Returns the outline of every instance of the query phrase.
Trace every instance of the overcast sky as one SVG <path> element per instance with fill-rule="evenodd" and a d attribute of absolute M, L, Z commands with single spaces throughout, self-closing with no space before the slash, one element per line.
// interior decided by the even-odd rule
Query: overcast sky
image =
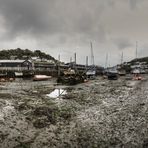
<path fill-rule="evenodd" d="M 104 66 L 106 54 L 108 54 L 108 64 L 113 65 L 121 62 L 121 53 L 123 52 L 125 61 L 135 58 L 136 41 L 138 41 L 138 57 L 148 56 L 148 0 L 0 0 L 0 49 L 17 48 L 19 47 L 25 49 L 27 48 L 33 50 L 39 49 L 57 58 L 59 53 L 61 56 L 61 61 L 69 62 L 70 57 L 74 57 L 74 53 L 77 52 L 77 62 L 84 64 L 86 57 L 91 55 L 90 50 L 90 42 L 92 42 L 95 59 L 95 64 Z"/>

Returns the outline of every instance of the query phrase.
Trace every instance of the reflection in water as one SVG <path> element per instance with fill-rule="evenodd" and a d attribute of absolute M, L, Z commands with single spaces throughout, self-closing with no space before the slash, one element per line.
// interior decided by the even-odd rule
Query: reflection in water
<path fill-rule="evenodd" d="M 54 91 L 49 94 L 47 94 L 48 97 L 53 98 L 59 98 L 59 97 L 67 94 L 67 91 L 63 89 L 55 89 Z"/>

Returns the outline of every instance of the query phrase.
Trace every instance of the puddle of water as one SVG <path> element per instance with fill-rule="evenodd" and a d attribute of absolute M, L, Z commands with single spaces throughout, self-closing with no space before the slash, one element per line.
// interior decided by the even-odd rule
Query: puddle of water
<path fill-rule="evenodd" d="M 53 98 L 59 98 L 59 97 L 67 94 L 67 91 L 63 89 L 55 89 L 54 91 L 49 94 L 47 94 L 48 97 Z"/>

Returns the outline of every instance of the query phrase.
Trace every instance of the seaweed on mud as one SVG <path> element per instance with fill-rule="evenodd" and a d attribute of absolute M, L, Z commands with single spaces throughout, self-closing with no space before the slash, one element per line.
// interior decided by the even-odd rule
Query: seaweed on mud
<path fill-rule="evenodd" d="M 112 148 L 117 147 L 121 147 L 123 146 L 122 139 L 120 137 L 113 135 L 108 135 L 112 133 L 100 133 L 99 129 L 96 127 L 92 125 L 93 126 L 86 126 L 84 127 L 80 125 L 77 128 L 76 126 L 75 141 L 72 141 L 80 147 L 90 148 L 91 147 L 96 148 L 100 147 L 101 148 L 105 148 L 109 147 Z M 101 128 L 100 130 L 102 130 Z"/>
<path fill-rule="evenodd" d="M 71 92 L 75 89 L 72 87 L 68 87 L 66 88 L 67 92 Z"/>
<path fill-rule="evenodd" d="M 3 99 L 13 99 L 14 97 L 19 98 L 16 96 L 11 95 L 13 94 L 5 93 L 0 93 L 0 98 Z"/>
<path fill-rule="evenodd" d="M 129 89 L 123 82 L 115 81 L 110 82 L 106 81 L 100 82 L 100 80 L 94 83 L 82 84 L 69 89 L 66 88 L 68 94 L 59 99 L 50 99 L 45 96 L 47 90 L 49 94 L 50 89 L 40 88 L 36 88 L 29 92 L 26 91 L 26 95 L 17 93 L 17 97 L 7 94 L 2 97 L 1 108 L 6 106 L 5 100 L 10 96 L 11 102 L 17 109 L 13 114 L 8 114 L 6 124 L 0 129 L 4 132 L 0 135 L 0 147 L 4 146 L 3 141 L 7 140 L 9 146 L 17 144 L 16 148 L 45 147 L 83 147 L 87 148 L 91 147 L 96 148 L 100 147 L 103 148 L 107 147 L 111 148 L 118 147 L 148 147 L 148 138 L 147 140 L 148 132 L 147 123 L 148 119 L 147 100 L 147 86 L 144 93 L 139 89 Z M 3 135 L 3 133 L 12 133 L 16 130 L 23 135 L 19 139 L 17 133 L 13 135 Z"/>
<path fill-rule="evenodd" d="M 72 107 L 62 107 L 59 111 L 58 113 L 59 117 L 63 120 L 64 119 L 66 121 L 68 121 L 72 119 L 75 115 L 75 113 Z"/>
<path fill-rule="evenodd" d="M 37 94 L 46 94 L 51 92 L 55 89 L 52 87 L 47 87 L 43 86 L 39 86 L 35 89 Z"/>
<path fill-rule="evenodd" d="M 55 107 L 40 106 L 40 107 L 35 108 L 34 112 L 33 110 L 33 115 L 38 117 L 45 116 L 46 116 L 48 120 L 51 124 L 55 124 L 57 119 L 57 115 L 56 117 L 57 113 L 57 110 L 59 110 Z"/>
<path fill-rule="evenodd" d="M 4 141 L 7 137 L 8 135 L 8 133 L 3 133 L 1 130 L 0 132 L 0 142 Z"/>
<path fill-rule="evenodd" d="M 23 102 L 22 102 L 16 105 L 15 108 L 16 109 L 19 111 L 21 111 L 30 109 L 34 108 L 28 103 L 27 102 L 27 101 Z"/>
<path fill-rule="evenodd" d="M 68 95 L 63 95 L 62 98 L 63 99 L 67 100 L 71 100 L 76 98 L 76 95 L 74 94 L 66 94 Z"/>
<path fill-rule="evenodd" d="M 145 139 L 143 142 L 143 148 L 147 148 L 148 146 L 148 139 Z"/>
<path fill-rule="evenodd" d="M 31 148 L 31 143 L 29 142 L 21 142 L 16 146 L 13 148 Z"/>
<path fill-rule="evenodd" d="M 34 127 L 39 128 L 43 128 L 47 126 L 48 124 L 49 126 L 49 121 L 48 120 L 45 116 L 41 118 L 34 119 L 33 124 Z"/>
<path fill-rule="evenodd" d="M 68 122 L 70 121 L 73 116 L 74 118 L 74 112 L 73 108 L 69 108 L 65 106 L 66 107 L 59 108 L 55 106 L 50 107 L 48 106 L 42 106 L 35 108 L 32 115 L 33 115 L 33 125 L 37 128 L 42 128 L 50 124 L 54 124 L 54 125 L 58 123 L 56 122 L 64 121 Z M 27 119 L 30 120 L 30 118 Z"/>

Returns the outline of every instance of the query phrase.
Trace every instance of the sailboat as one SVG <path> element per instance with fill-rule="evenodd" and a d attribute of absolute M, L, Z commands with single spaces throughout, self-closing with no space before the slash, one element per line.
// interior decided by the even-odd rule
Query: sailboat
<path fill-rule="evenodd" d="M 74 65 L 73 66 L 75 67 L 70 68 L 65 71 L 60 75 L 59 75 L 57 79 L 57 83 L 60 83 L 68 85 L 75 85 L 81 83 L 83 83 L 85 79 L 85 77 L 80 73 L 78 73 L 76 66 L 76 53 L 74 54 L 75 58 Z"/>
<path fill-rule="evenodd" d="M 94 79 L 96 75 L 96 69 L 94 64 L 94 60 L 93 47 L 92 42 L 90 42 L 91 50 L 91 66 L 89 66 L 89 68 L 86 73 L 87 78 Z"/>
<path fill-rule="evenodd" d="M 121 60 L 121 65 L 119 69 L 118 70 L 118 74 L 121 76 L 125 76 L 126 75 L 126 71 L 123 67 L 123 53 L 122 51 Z"/>
<path fill-rule="evenodd" d="M 110 67 L 106 66 L 108 65 L 108 54 L 106 55 L 105 68 L 103 78 L 107 79 L 106 78 L 109 80 L 117 80 L 118 78 L 118 72 L 116 67 Z"/>

